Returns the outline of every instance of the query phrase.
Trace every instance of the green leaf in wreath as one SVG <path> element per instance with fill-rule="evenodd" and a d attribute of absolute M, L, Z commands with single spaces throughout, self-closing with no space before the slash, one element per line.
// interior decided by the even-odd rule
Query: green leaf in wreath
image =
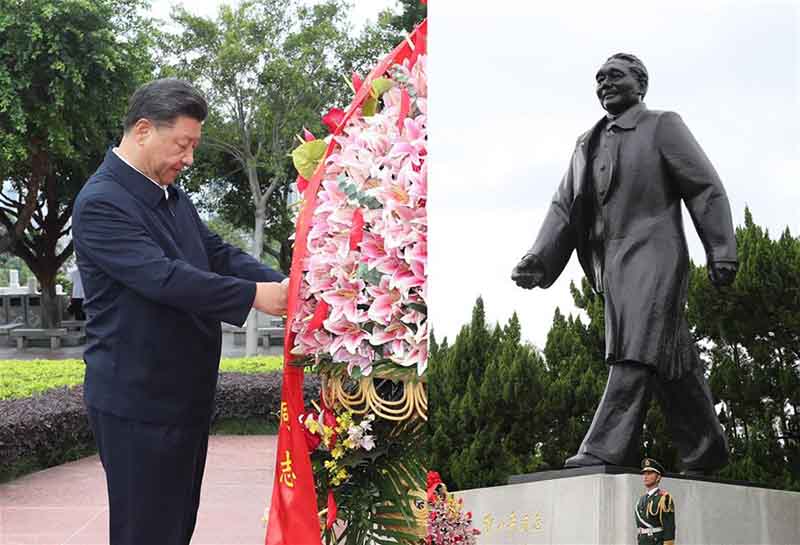
<path fill-rule="evenodd" d="M 319 139 L 308 141 L 294 149 L 292 153 L 293 164 L 300 175 L 305 179 L 310 180 L 323 157 L 327 148 L 327 144 L 324 140 Z"/>
<path fill-rule="evenodd" d="M 374 115 L 377 111 L 378 99 L 370 94 L 364 101 L 362 107 L 362 115 L 365 117 L 370 117 Z"/>
<path fill-rule="evenodd" d="M 382 275 L 377 269 L 370 269 L 365 263 L 361 263 L 358 268 L 356 272 L 356 277 L 363 280 L 370 285 L 379 285 Z"/>
<path fill-rule="evenodd" d="M 359 196 L 358 201 L 361 206 L 368 208 L 373 210 L 381 208 L 383 206 L 375 197 L 369 196 Z"/>
<path fill-rule="evenodd" d="M 395 85 L 390 79 L 385 77 L 375 79 L 372 83 L 372 95 L 376 97 L 380 97 Z"/>

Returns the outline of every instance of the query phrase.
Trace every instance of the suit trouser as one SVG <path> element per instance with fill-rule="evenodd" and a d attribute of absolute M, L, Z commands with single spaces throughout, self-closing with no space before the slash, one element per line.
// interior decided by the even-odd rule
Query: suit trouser
<path fill-rule="evenodd" d="M 667 381 L 659 377 L 652 368 L 635 362 L 611 364 L 605 390 L 590 427 L 579 449 L 579 453 L 589 453 L 609 463 L 617 465 L 639 465 L 636 457 L 640 445 L 641 429 L 654 391 L 659 402 L 671 436 L 685 469 L 708 470 L 724 466 L 728 459 L 727 441 L 716 414 L 708 385 L 699 366 L 678 380 Z"/>
<path fill-rule="evenodd" d="M 106 473 L 109 502 L 110 528 L 110 545 L 188 545 L 194 530 L 207 451 L 209 426 L 184 426 L 141 422 L 123 418 L 88 407 L 89 420 L 94 433 L 102 463 Z"/>

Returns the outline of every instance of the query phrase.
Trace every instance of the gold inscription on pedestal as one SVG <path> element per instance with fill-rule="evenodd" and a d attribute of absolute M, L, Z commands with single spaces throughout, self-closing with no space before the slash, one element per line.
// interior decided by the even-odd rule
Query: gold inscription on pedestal
<path fill-rule="evenodd" d="M 516 511 L 508 513 L 488 513 L 483 516 L 481 531 L 483 540 L 490 536 L 496 536 L 519 537 L 540 533 L 544 530 L 544 519 L 541 512 L 528 512 L 520 513 Z"/>

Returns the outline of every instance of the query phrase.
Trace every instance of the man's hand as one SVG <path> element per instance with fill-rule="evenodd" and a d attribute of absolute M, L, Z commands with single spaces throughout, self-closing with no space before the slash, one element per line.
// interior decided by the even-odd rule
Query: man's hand
<path fill-rule="evenodd" d="M 511 276 L 512 280 L 519 286 L 525 289 L 531 289 L 540 285 L 544 277 L 544 268 L 539 258 L 533 254 L 526 254 L 514 268 Z"/>
<path fill-rule="evenodd" d="M 257 310 L 264 313 L 276 316 L 283 316 L 286 312 L 288 296 L 288 277 L 280 283 L 274 282 L 261 282 L 257 283 L 256 295 L 252 306 Z"/>
<path fill-rule="evenodd" d="M 729 286 L 734 282 L 737 270 L 737 266 L 735 263 L 725 262 L 709 263 L 708 269 L 709 279 L 714 286 L 718 288 Z"/>

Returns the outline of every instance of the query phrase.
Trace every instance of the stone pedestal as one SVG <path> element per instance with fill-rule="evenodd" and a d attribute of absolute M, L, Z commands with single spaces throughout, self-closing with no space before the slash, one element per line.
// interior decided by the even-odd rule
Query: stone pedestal
<path fill-rule="evenodd" d="M 552 471 L 514 477 L 510 485 L 456 492 L 456 496 L 463 499 L 465 510 L 472 511 L 474 524 L 483 533 L 478 539 L 479 545 L 577 545 L 636 544 L 634 506 L 643 489 L 641 476 L 633 469 L 604 466 L 597 467 Z M 800 545 L 800 493 L 775 490 L 742 483 L 735 483 L 709 479 L 698 479 L 668 474 L 662 481 L 662 487 L 674 496 L 676 509 L 676 545 Z"/>

